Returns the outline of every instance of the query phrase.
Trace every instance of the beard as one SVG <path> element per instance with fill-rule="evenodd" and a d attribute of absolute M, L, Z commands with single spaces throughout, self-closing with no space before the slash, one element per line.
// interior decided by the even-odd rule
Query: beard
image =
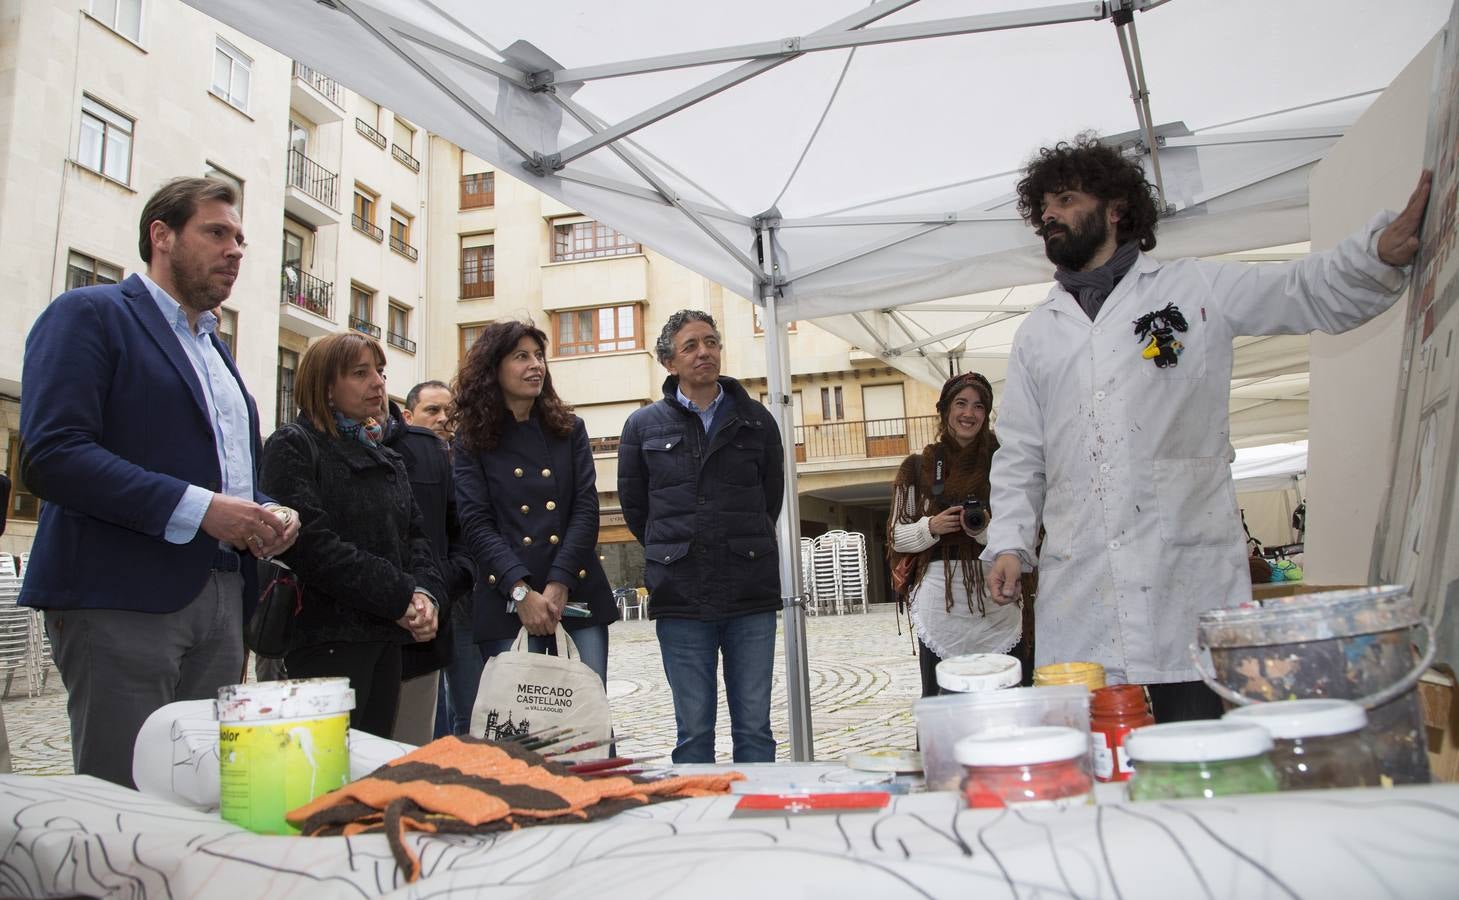
<path fill-rule="evenodd" d="M 178 293 L 177 302 L 191 309 L 201 312 L 213 311 L 231 294 L 232 285 L 215 283 L 211 279 L 212 272 L 204 266 L 175 253 L 170 262 L 173 283 Z"/>
<path fill-rule="evenodd" d="M 1107 201 L 1100 201 L 1096 208 L 1079 218 L 1072 228 L 1056 223 L 1051 223 L 1042 227 L 1039 234 L 1044 238 L 1046 257 L 1058 267 L 1075 271 L 1082 270 L 1106 241 L 1108 234 L 1108 225 L 1106 221 Z M 1057 234 L 1060 239 L 1051 241 Z"/>

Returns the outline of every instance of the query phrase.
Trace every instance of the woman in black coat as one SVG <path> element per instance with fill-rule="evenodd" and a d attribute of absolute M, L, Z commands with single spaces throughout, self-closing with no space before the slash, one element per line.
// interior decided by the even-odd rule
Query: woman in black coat
<path fill-rule="evenodd" d="M 485 660 L 507 649 L 524 626 L 531 636 L 530 650 L 555 649 L 555 632 L 559 621 L 571 635 L 583 661 L 606 683 L 609 624 L 618 618 L 618 610 L 596 550 L 599 518 L 595 471 L 585 426 L 556 395 L 546 364 L 547 335 L 530 324 L 506 321 L 490 324 L 473 345 L 453 388 L 456 404 L 454 468 L 460 526 L 479 573 L 474 594 L 474 631 Z"/>
<path fill-rule="evenodd" d="M 378 343 L 356 332 L 330 335 L 309 346 L 298 367 L 296 387 L 300 411 L 297 421 L 274 432 L 263 450 L 260 489 L 299 513 L 300 531 L 296 543 L 279 558 L 298 574 L 303 586 L 302 606 L 284 663 L 289 678 L 348 676 L 357 699 L 350 727 L 388 738 L 393 725 L 401 682 L 401 645 L 433 638 L 437 629 L 437 597 L 445 596 L 438 570 L 400 455 L 382 444 L 387 418 L 383 351 Z"/>

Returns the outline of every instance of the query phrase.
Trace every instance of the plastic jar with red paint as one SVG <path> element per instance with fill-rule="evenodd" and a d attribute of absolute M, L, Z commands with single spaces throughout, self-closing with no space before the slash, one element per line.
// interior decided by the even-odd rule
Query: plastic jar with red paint
<path fill-rule="evenodd" d="M 1149 709 L 1144 688 L 1139 685 L 1124 684 L 1105 687 L 1094 691 L 1091 698 L 1091 741 L 1093 749 L 1093 770 L 1095 778 L 1102 782 L 1127 781 L 1133 771 L 1124 747 L 1124 739 L 1133 729 L 1155 724 Z"/>
<path fill-rule="evenodd" d="M 969 808 L 1034 807 L 1067 807 L 1093 804 L 1093 779 L 1090 772 L 1088 737 L 1079 729 L 1056 726 L 1038 726 L 976 734 L 959 740 L 954 747 L 955 758 L 966 770 L 961 786 Z"/>

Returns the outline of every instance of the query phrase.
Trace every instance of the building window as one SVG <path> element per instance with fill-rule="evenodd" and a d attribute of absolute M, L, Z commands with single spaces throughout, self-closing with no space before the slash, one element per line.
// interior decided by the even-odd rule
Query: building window
<path fill-rule="evenodd" d="M 368 192 L 357 184 L 355 188 L 352 219 L 352 224 L 355 229 L 378 242 L 383 240 L 383 232 L 375 223 L 376 208 L 378 200 L 378 195 Z"/>
<path fill-rule="evenodd" d="M 351 308 L 349 322 L 349 327 L 368 335 L 378 340 L 381 336 L 379 327 L 374 323 L 372 314 L 375 292 L 367 288 L 351 284 Z"/>
<path fill-rule="evenodd" d="M 642 308 L 637 303 L 617 306 L 554 313 L 555 356 L 566 356 L 642 349 Z"/>
<path fill-rule="evenodd" d="M 493 234 L 462 237 L 461 264 L 461 298 L 466 299 L 494 296 L 494 255 Z"/>
<path fill-rule="evenodd" d="M 82 101 L 81 124 L 77 161 L 84 166 L 123 184 L 129 183 L 134 121 L 87 96 L 83 95 Z"/>
<path fill-rule="evenodd" d="M 392 209 L 390 221 L 390 246 L 393 251 L 413 261 L 418 260 L 418 251 L 410 242 L 410 235 L 412 220 L 408 215 L 396 209 Z"/>
<path fill-rule="evenodd" d="M 220 307 L 217 314 L 218 322 L 216 333 L 219 340 L 227 347 L 229 354 L 233 359 L 237 360 L 237 333 L 238 315 L 236 311 Z"/>
<path fill-rule="evenodd" d="M 762 307 L 752 304 L 753 324 L 753 330 L 756 335 L 760 335 L 764 333 L 762 314 Z M 795 320 L 791 320 L 788 324 L 787 330 L 792 333 L 797 332 L 797 324 Z"/>
<path fill-rule="evenodd" d="M 587 221 L 554 225 L 553 261 L 567 261 L 641 253 L 639 245 L 624 235 L 598 222 Z"/>
<path fill-rule="evenodd" d="M 458 326 L 459 340 L 459 350 L 458 363 L 463 362 L 476 341 L 483 333 L 489 323 L 483 323 Z"/>
<path fill-rule="evenodd" d="M 387 340 L 389 344 L 407 352 L 414 353 L 416 349 L 416 343 L 408 338 L 410 309 L 391 301 L 388 306 L 387 333 Z"/>
<path fill-rule="evenodd" d="M 242 179 L 223 169 L 209 162 L 204 174 L 207 177 L 223 181 L 234 188 L 236 195 L 236 207 L 241 220 L 243 213 L 243 203 L 244 191 Z"/>
<path fill-rule="evenodd" d="M 67 290 L 98 284 L 115 284 L 121 281 L 123 273 L 121 268 L 71 250 L 68 256 L 66 283 Z"/>
<path fill-rule="evenodd" d="M 210 89 L 212 93 L 245 113 L 248 111 L 251 81 L 252 59 L 221 38 L 216 38 L 215 48 L 213 82 Z"/>
<path fill-rule="evenodd" d="M 394 121 L 394 141 L 392 147 L 392 156 L 398 161 L 415 172 L 419 172 L 420 163 L 412 154 L 415 134 L 416 130 L 397 117 Z"/>
<path fill-rule="evenodd" d="M 8 446 L 8 473 L 12 486 L 8 512 L 11 519 L 36 520 L 41 504 L 40 500 L 28 491 L 22 477 L 21 452 L 21 442 L 18 432 L 10 432 Z"/>
<path fill-rule="evenodd" d="M 112 30 L 135 43 L 140 43 L 140 33 L 142 13 L 142 0 L 92 0 L 90 7 L 91 16 Z"/>
<path fill-rule="evenodd" d="M 468 209 L 490 207 L 494 206 L 494 173 L 490 172 L 463 175 L 461 180 L 459 209 Z"/>
<path fill-rule="evenodd" d="M 294 420 L 296 413 L 294 386 L 299 357 L 298 353 L 284 348 L 279 348 L 277 378 L 276 428 Z"/>
<path fill-rule="evenodd" d="M 821 397 L 822 421 L 840 421 L 845 419 L 843 389 L 840 385 L 833 388 L 829 387 L 821 387 Z"/>

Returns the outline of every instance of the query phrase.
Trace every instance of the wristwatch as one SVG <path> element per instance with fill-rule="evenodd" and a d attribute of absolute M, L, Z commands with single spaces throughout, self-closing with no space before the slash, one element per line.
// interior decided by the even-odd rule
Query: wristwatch
<path fill-rule="evenodd" d="M 529 593 L 529 588 L 524 584 L 519 584 L 514 586 L 510 594 L 511 599 L 514 603 L 520 603 L 525 600 Z"/>

